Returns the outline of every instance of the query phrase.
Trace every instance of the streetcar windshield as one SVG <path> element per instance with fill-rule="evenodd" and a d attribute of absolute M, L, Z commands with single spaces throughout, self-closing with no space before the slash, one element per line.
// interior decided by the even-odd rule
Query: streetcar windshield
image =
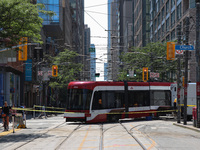
<path fill-rule="evenodd" d="M 84 89 L 69 89 L 68 92 L 67 107 L 68 110 L 89 110 L 92 93 L 92 90 Z"/>

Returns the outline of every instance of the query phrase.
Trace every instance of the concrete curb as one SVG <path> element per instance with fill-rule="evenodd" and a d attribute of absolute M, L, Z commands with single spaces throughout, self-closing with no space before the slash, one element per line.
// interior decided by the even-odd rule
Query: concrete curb
<path fill-rule="evenodd" d="M 173 123 L 173 125 L 174 125 L 184 128 L 190 129 L 197 132 L 200 132 L 200 129 L 195 127 L 181 124 L 177 123 Z"/>

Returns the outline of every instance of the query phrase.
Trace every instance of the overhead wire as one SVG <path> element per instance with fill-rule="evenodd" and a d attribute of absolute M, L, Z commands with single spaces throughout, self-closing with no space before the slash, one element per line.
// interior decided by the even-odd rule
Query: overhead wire
<path fill-rule="evenodd" d="M 103 26 L 90 15 L 85 11 L 84 11 L 87 15 L 91 17 L 99 26 L 105 30 L 106 30 Z"/>
<path fill-rule="evenodd" d="M 110 4 L 113 3 L 119 3 L 117 2 L 110 2 L 112 3 L 107 3 L 95 5 L 86 7 L 84 8 L 88 8 L 97 7 Z"/>

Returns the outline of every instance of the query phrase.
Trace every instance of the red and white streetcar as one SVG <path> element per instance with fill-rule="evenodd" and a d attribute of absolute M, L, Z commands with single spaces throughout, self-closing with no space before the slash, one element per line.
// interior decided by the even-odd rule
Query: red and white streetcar
<path fill-rule="evenodd" d="M 78 81 L 74 82 L 70 82 L 68 86 L 68 90 L 67 107 L 66 112 L 70 112 L 63 114 L 67 121 L 82 121 L 88 123 L 100 122 L 115 121 L 119 119 L 130 118 L 137 118 L 149 116 L 152 114 L 157 115 L 155 111 L 169 109 L 171 108 L 172 101 L 171 100 L 171 91 L 170 89 L 171 83 L 165 82 L 115 82 L 101 81 L 97 82 L 93 81 Z"/>

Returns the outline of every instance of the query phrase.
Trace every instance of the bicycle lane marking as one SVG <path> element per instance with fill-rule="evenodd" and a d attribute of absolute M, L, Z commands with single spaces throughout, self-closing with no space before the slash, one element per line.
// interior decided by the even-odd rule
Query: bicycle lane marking
<path fill-rule="evenodd" d="M 7 135 L 14 132 L 12 131 L 14 130 L 10 130 L 8 131 L 4 131 L 0 133 L 0 137 Z M 15 132 L 19 130 L 22 130 L 20 129 L 15 129 Z"/>

